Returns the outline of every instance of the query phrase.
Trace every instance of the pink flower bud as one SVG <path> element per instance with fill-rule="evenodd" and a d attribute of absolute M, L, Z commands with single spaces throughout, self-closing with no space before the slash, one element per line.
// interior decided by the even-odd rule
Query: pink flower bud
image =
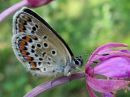
<path fill-rule="evenodd" d="M 28 6 L 31 7 L 37 7 L 48 4 L 49 3 L 54 0 L 27 0 L 28 2 Z"/>

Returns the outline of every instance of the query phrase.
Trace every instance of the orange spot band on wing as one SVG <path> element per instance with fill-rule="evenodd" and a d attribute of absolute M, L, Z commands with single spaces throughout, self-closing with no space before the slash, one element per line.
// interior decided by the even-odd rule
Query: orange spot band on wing
<path fill-rule="evenodd" d="M 27 52 L 23 50 L 22 51 L 22 55 L 25 57 L 27 54 Z"/>
<path fill-rule="evenodd" d="M 19 32 L 24 32 L 25 30 L 25 28 L 23 24 L 19 24 Z"/>
<path fill-rule="evenodd" d="M 26 36 L 26 37 L 25 41 L 28 42 L 30 41 L 31 37 L 30 36 Z"/>
<path fill-rule="evenodd" d="M 31 63 L 32 68 L 36 68 L 36 66 L 37 66 L 35 62 L 31 62 L 30 65 Z"/>
<path fill-rule="evenodd" d="M 21 51 L 22 50 L 25 48 L 26 41 L 22 40 L 22 42 L 21 40 L 19 46 Z"/>

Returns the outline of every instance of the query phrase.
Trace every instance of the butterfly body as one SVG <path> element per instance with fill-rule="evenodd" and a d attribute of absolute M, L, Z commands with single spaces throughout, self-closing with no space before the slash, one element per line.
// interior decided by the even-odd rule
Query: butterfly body
<path fill-rule="evenodd" d="M 13 24 L 13 33 L 12 44 L 15 54 L 19 60 L 24 66 L 26 69 L 36 75 L 43 76 L 54 76 L 60 74 L 68 75 L 68 74 L 74 70 L 76 66 L 75 62 L 77 61 L 80 62 L 76 65 L 81 65 L 82 63 L 82 58 L 76 58 L 79 59 L 75 61 L 74 58 L 73 54 L 70 49 L 64 41 L 56 32 L 56 31 L 51 28 L 45 20 L 44 20 L 35 13 L 29 9 L 25 8 L 21 10 L 14 15 Z"/>

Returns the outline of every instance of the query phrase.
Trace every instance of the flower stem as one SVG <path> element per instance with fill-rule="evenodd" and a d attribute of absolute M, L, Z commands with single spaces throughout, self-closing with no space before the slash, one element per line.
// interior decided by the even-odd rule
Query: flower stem
<path fill-rule="evenodd" d="M 27 0 L 22 0 L 22 1 L 12 6 L 1 13 L 0 14 L 0 22 L 1 22 L 8 16 L 13 13 L 17 10 L 24 6 L 27 6 L 28 4 Z"/>
<path fill-rule="evenodd" d="M 72 76 L 66 76 L 60 77 L 54 80 L 50 81 L 46 83 L 41 84 L 36 87 L 26 94 L 24 97 L 35 97 L 43 92 L 44 92 L 54 87 L 64 84 L 73 80 L 79 79 L 85 77 L 85 74 L 82 72 L 78 73 L 77 73 L 70 75 Z"/>

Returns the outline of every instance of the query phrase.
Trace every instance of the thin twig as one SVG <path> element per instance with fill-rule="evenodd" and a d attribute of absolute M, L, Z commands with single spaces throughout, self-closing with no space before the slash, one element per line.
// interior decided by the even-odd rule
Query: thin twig
<path fill-rule="evenodd" d="M 16 4 L 11 7 L 10 7 L 1 13 L 0 14 L 0 22 L 1 22 L 8 16 L 12 14 L 17 10 L 24 6 L 27 6 L 28 3 L 27 0 L 22 0 L 22 1 Z"/>
<path fill-rule="evenodd" d="M 24 97 L 35 97 L 40 94 L 55 87 L 60 85 L 64 84 L 73 80 L 79 79 L 85 77 L 85 74 L 83 72 L 79 72 L 79 73 L 72 74 L 71 76 L 66 76 L 60 77 L 54 80 L 50 81 L 46 83 L 41 84 L 36 87 L 26 94 Z"/>

